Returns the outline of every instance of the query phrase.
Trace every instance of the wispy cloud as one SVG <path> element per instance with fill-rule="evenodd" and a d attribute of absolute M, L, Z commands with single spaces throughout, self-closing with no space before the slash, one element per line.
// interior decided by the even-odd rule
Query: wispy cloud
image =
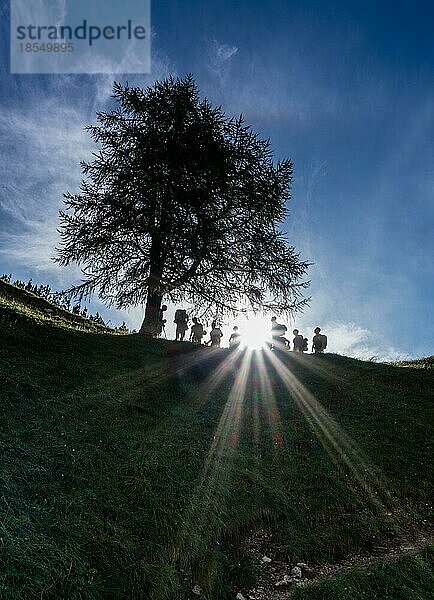
<path fill-rule="evenodd" d="M 221 43 L 214 39 L 209 46 L 209 59 L 208 68 L 211 73 L 216 76 L 218 81 L 221 86 L 225 85 L 226 81 L 230 74 L 231 60 L 238 52 L 238 47 Z"/>
<path fill-rule="evenodd" d="M 0 206 L 6 218 L 6 224 L 0 235 L 1 246 L 0 254 L 18 262 L 23 262 L 37 270 L 52 271 L 57 269 L 51 260 L 57 240 L 58 211 L 61 205 L 63 192 L 78 187 L 81 177 L 79 161 L 89 154 L 91 148 L 89 138 L 83 130 L 85 121 L 81 112 L 72 108 L 58 105 L 54 97 L 50 97 L 24 109 L 5 109 L 0 116 L 0 135 L 3 142 L 0 148 L 0 167 L 1 177 Z"/>
<path fill-rule="evenodd" d="M 393 361 L 409 359 L 410 355 L 404 352 L 398 350 L 383 340 L 381 336 L 355 323 L 336 322 L 332 322 L 323 326 L 323 332 L 328 336 L 328 351 L 364 360 Z"/>

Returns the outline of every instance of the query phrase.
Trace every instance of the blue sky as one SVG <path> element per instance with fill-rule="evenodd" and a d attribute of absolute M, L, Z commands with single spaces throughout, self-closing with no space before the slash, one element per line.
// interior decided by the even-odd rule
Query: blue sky
<path fill-rule="evenodd" d="M 434 5 L 430 2 L 339 2 L 274 0 L 270 2 L 163 0 L 152 3 L 152 74 L 116 76 L 117 80 L 143 86 L 168 74 L 193 73 L 203 95 L 224 108 L 228 115 L 243 113 L 246 119 L 260 134 L 271 139 L 276 158 L 291 157 L 295 174 L 289 217 L 285 225 L 290 240 L 313 265 L 310 270 L 312 305 L 296 322 L 307 336 L 318 323 L 328 333 L 331 349 L 356 356 L 390 358 L 433 354 L 432 300 L 433 296 L 434 154 Z M 0 117 L 0 271 L 62 287 L 80 279 L 77 269 L 61 270 L 50 261 L 56 241 L 57 213 L 65 190 L 77 191 L 81 176 L 79 164 L 94 148 L 83 127 L 94 120 L 94 111 L 110 107 L 111 75 L 10 75 L 8 8 L 4 3 L 1 14 Z M 103 308 L 103 313 L 117 323 L 125 318 L 131 327 L 138 327 L 143 312 L 138 307 L 125 316 Z"/>

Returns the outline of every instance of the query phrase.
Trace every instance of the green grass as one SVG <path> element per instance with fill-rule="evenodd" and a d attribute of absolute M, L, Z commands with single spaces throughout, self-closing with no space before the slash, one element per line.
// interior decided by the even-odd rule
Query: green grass
<path fill-rule="evenodd" d="M 233 598 L 239 589 L 246 590 L 256 574 L 242 546 L 244 534 L 265 523 L 272 528 L 275 556 L 315 564 L 339 560 L 427 529 L 431 496 L 429 435 L 430 397 L 433 381 L 432 369 L 366 363 L 334 355 L 295 357 L 281 357 L 289 381 L 301 382 L 303 391 L 286 388 L 274 365 L 267 360 L 264 369 L 271 388 L 262 386 L 259 359 L 254 359 L 243 381 L 242 357 L 228 361 L 228 353 L 128 335 L 114 335 L 67 313 L 47 315 L 37 298 L 4 284 L 0 289 L 0 481 L 0 597 L 15 599 L 49 598 L 94 599 L 126 598 L 183 599 L 196 583 L 204 589 L 203 599 Z M 395 598 L 376 590 L 389 585 L 396 568 L 406 577 L 408 563 L 376 569 L 371 595 L 348 596 L 348 590 L 365 586 L 363 573 L 298 592 L 300 598 Z M 410 592 L 397 598 L 422 598 L 423 585 L 428 585 L 424 558 L 412 558 L 419 574 L 407 582 Z M 306 417 L 300 409 L 300 396 L 317 409 Z M 225 360 L 230 364 L 216 381 L 214 375 Z M 233 392 L 244 385 L 243 395 Z"/>

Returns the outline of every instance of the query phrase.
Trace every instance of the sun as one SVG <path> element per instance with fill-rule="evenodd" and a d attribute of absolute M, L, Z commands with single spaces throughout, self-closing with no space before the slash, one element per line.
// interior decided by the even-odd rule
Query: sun
<path fill-rule="evenodd" d="M 265 348 L 270 339 L 271 327 L 271 321 L 269 317 L 259 316 L 248 318 L 244 317 L 238 320 L 237 324 L 242 341 L 241 346 L 250 350 L 257 350 Z"/>

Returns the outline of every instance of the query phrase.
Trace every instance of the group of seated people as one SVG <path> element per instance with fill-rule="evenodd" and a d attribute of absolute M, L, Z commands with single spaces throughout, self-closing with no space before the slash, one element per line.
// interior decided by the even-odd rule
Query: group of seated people
<path fill-rule="evenodd" d="M 287 329 L 286 325 L 278 323 L 276 317 L 272 317 L 271 322 L 271 335 L 268 344 L 271 350 L 284 349 L 302 353 L 308 351 L 308 338 L 303 336 L 297 328 L 293 330 L 293 340 L 291 349 L 291 342 L 285 336 Z M 207 333 L 202 323 L 200 323 L 197 317 L 193 317 L 190 329 L 189 341 L 195 344 L 203 344 L 213 347 L 221 348 L 221 341 L 224 335 L 217 321 L 213 321 L 209 335 L 209 340 L 203 342 Z M 186 333 L 189 328 L 188 321 L 188 312 L 184 309 L 178 309 L 175 313 L 174 322 L 176 325 L 176 341 L 184 341 Z M 314 335 L 312 339 L 312 352 L 317 353 L 323 353 L 327 346 L 327 336 L 323 335 L 320 328 L 316 327 L 314 331 Z M 242 338 L 238 326 L 234 326 L 231 334 L 229 338 L 229 348 L 236 349 L 240 348 L 242 344 Z M 164 304 L 160 311 L 162 327 L 163 329 L 165 321 L 163 318 L 164 312 L 167 308 Z"/>

